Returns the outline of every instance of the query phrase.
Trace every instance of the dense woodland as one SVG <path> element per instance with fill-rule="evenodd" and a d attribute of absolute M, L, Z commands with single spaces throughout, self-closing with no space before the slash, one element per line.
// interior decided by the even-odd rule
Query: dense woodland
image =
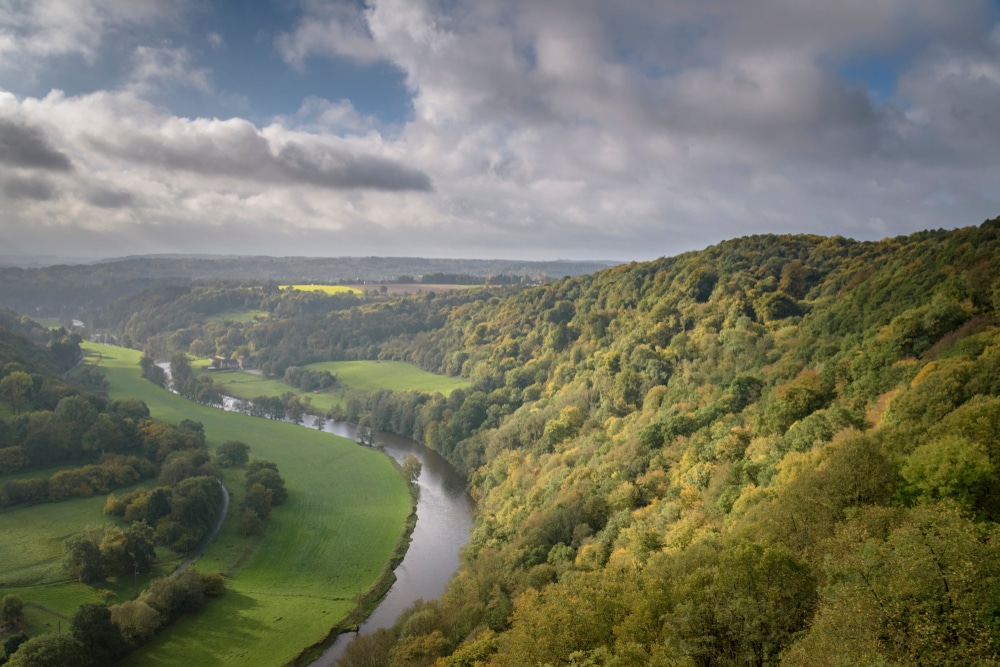
<path fill-rule="evenodd" d="M 465 665 L 960 665 L 1000 663 L 1000 225 L 1000 218 L 967 229 L 931 231 L 870 243 L 815 236 L 756 236 L 728 241 L 701 251 L 530 287 L 492 287 L 369 301 L 274 290 L 250 284 L 191 285 L 156 291 L 106 307 L 91 319 L 122 341 L 162 358 L 179 349 L 202 355 L 244 356 L 273 378 L 315 360 L 402 359 L 437 373 L 467 377 L 472 385 L 447 397 L 385 391 L 352 399 L 347 417 L 426 442 L 466 473 L 477 507 L 477 520 L 460 570 L 440 600 L 417 603 L 391 628 L 352 644 L 344 664 Z M 263 314 L 242 323 L 213 315 L 243 308 Z"/>

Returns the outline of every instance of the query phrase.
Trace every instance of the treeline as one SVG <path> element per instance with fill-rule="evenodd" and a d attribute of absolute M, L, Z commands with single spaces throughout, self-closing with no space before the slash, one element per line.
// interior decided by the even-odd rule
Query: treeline
<path fill-rule="evenodd" d="M 121 456 L 113 455 L 102 459 L 99 464 L 84 465 L 78 468 L 56 472 L 49 477 L 30 478 L 6 481 L 0 489 L 0 507 L 24 503 L 35 503 L 49 501 L 59 501 L 79 497 L 90 497 L 98 493 L 107 493 L 112 489 L 132 485 L 146 478 L 154 477 L 156 469 L 155 465 L 147 459 L 131 456 Z"/>
<path fill-rule="evenodd" d="M 245 473 L 246 494 L 241 504 L 240 528 L 244 537 L 261 533 L 265 522 L 270 516 L 272 508 L 286 503 L 288 496 L 284 480 L 280 475 L 276 463 L 264 460 L 255 460 L 249 464 Z"/>
<path fill-rule="evenodd" d="M 24 633 L 10 637 L 15 640 L 4 643 L 6 662 L 10 667 L 35 667 L 39 665 L 97 667 L 112 664 L 153 637 L 156 632 L 183 615 L 198 611 L 210 597 L 216 597 L 224 593 L 224 581 L 219 574 L 199 574 L 195 569 L 188 569 L 180 573 L 156 579 L 135 599 L 110 607 L 97 603 L 84 603 L 70 620 L 68 631 L 61 633 L 44 633 L 29 639 Z"/>
<path fill-rule="evenodd" d="M 159 486 L 152 489 L 137 489 L 119 498 L 111 493 L 103 510 L 106 515 L 120 517 L 131 526 L 141 522 L 151 528 L 151 535 L 155 543 L 168 547 L 180 553 L 191 551 L 209 534 L 219 518 L 223 504 L 223 493 L 217 477 L 206 475 L 194 475 L 182 479 L 172 486 Z"/>

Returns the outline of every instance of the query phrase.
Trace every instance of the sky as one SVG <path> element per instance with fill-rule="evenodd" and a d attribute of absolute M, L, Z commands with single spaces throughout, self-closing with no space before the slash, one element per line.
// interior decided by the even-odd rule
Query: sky
<path fill-rule="evenodd" d="M 1000 0 L 331 0 L 0 0 L 0 255 L 50 255 L 89 258 L 158 253 L 550 259 L 648 260 L 756 233 L 810 233 L 873 240 L 929 229 L 970 226 L 1000 215 Z"/>

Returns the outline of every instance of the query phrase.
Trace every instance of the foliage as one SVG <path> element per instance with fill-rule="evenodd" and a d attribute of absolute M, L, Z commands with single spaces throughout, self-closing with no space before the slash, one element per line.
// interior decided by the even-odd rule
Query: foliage
<path fill-rule="evenodd" d="M 221 466 L 244 466 L 249 460 L 250 447 L 245 443 L 235 440 L 228 440 L 216 448 L 216 459 Z"/>
<path fill-rule="evenodd" d="M 4 624 L 8 623 L 20 617 L 23 609 L 24 603 L 21 597 L 15 594 L 5 594 L 0 600 L 0 621 Z"/>
<path fill-rule="evenodd" d="M 405 479 L 411 483 L 415 483 L 422 471 L 422 464 L 415 456 L 409 455 L 404 460 L 402 466 L 402 472 Z"/>
<path fill-rule="evenodd" d="M 46 633 L 32 638 L 20 645 L 7 663 L 8 667 L 64 667 L 68 665 L 83 664 L 82 657 L 83 649 L 76 639 L 69 633 L 60 634 Z"/>

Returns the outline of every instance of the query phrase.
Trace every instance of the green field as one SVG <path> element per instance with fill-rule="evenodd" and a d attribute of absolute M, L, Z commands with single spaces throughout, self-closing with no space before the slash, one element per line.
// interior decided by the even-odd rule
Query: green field
<path fill-rule="evenodd" d="M 370 391 L 385 389 L 396 391 L 404 391 L 408 390 L 429 393 L 439 392 L 447 397 L 454 389 L 467 387 L 470 383 L 464 379 L 433 374 L 407 363 L 398 361 L 339 361 L 310 364 L 304 368 L 315 370 L 327 370 L 338 377 L 341 383 L 351 389 Z"/>
<path fill-rule="evenodd" d="M 106 496 L 96 496 L 90 498 L 4 509 L 0 514 L 0 564 L 0 590 L 47 584 L 66 581 L 67 577 L 62 567 L 63 543 L 69 536 L 79 531 L 86 526 L 112 522 L 101 514 Z M 11 477 L 3 477 L 0 481 L 7 481 Z"/>
<path fill-rule="evenodd" d="M 251 444 L 251 457 L 276 461 L 287 484 L 290 502 L 274 510 L 263 539 L 256 544 L 239 536 L 237 507 L 242 495 L 239 471 L 229 470 L 224 481 L 233 494 L 230 511 L 220 535 L 198 563 L 200 571 L 219 571 L 227 575 L 227 593 L 194 616 L 182 619 L 123 664 L 133 665 L 281 665 L 293 659 L 304 647 L 321 641 L 332 626 L 352 608 L 354 598 L 376 582 L 399 541 L 410 507 L 409 493 L 400 475 L 385 455 L 336 436 L 280 422 L 258 419 L 200 406 L 162 390 L 138 376 L 139 352 L 87 343 L 87 349 L 102 354 L 101 366 L 111 383 L 111 397 L 132 396 L 146 401 L 154 417 L 174 423 L 186 418 L 202 421 L 210 447 L 232 438 Z"/>
<path fill-rule="evenodd" d="M 58 629 L 58 619 L 71 616 L 81 603 L 99 601 L 95 589 L 69 580 L 62 567 L 63 544 L 68 537 L 86 527 L 116 522 L 102 515 L 106 496 L 100 495 L 89 498 L 9 508 L 0 512 L 0 561 L 0 594 L 15 593 L 27 602 L 25 618 L 30 635 Z M 182 561 L 176 554 L 164 549 L 158 549 L 158 562 L 153 572 L 138 579 L 139 587 L 145 586 L 150 578 L 166 574 Z M 128 599 L 134 594 L 133 579 L 103 582 L 101 587 L 115 592 L 119 601 Z M 0 483 L 15 479 L 17 475 L 0 476 Z M 151 479 L 145 485 L 154 484 Z"/>
<path fill-rule="evenodd" d="M 338 376 L 339 387 L 321 392 L 303 392 L 281 381 L 241 371 L 207 371 L 202 368 L 206 364 L 195 362 L 194 366 L 197 373 L 210 373 L 212 377 L 226 388 L 226 393 L 237 398 L 248 400 L 261 396 L 280 396 L 288 392 L 301 394 L 309 397 L 316 412 L 326 412 L 336 405 L 343 408 L 345 391 L 369 392 L 384 389 L 399 391 L 413 390 L 429 393 L 439 392 L 448 397 L 454 389 L 469 386 L 467 380 L 432 374 L 410 364 L 394 361 L 344 361 L 340 362 L 322 362 L 305 366 L 305 368 L 327 370 Z"/>
<path fill-rule="evenodd" d="M 281 286 L 281 289 L 293 289 L 303 291 L 312 291 L 321 292 L 328 295 L 347 293 L 353 293 L 360 296 L 364 294 L 363 290 L 355 287 L 339 285 L 298 284 L 300 285 L 287 285 Z"/>

